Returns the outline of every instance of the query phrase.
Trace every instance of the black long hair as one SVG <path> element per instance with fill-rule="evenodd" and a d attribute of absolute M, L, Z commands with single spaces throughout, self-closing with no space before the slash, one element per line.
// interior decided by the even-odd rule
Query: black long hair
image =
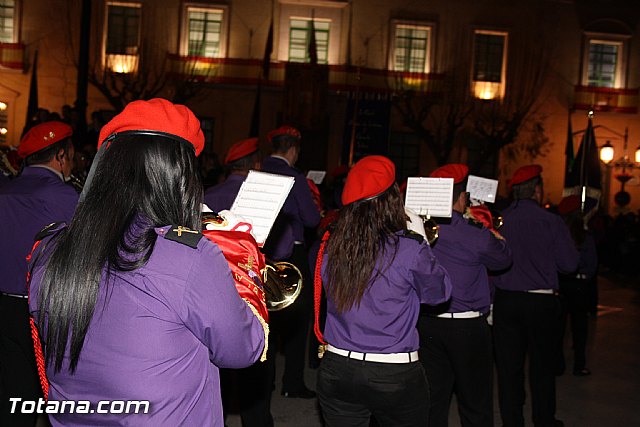
<path fill-rule="evenodd" d="M 113 270 L 130 271 L 144 265 L 150 257 L 157 237 L 153 227 L 168 225 L 181 225 L 194 229 L 200 229 L 203 190 L 198 171 L 194 149 L 188 143 L 161 136 L 141 135 L 124 135 L 114 139 L 96 168 L 94 178 L 83 199 L 79 204 L 69 227 L 60 234 L 45 270 L 39 295 L 40 331 L 47 331 L 44 337 L 47 363 L 53 362 L 55 371 L 61 371 L 66 347 L 70 347 L 70 372 L 75 371 L 89 325 L 93 316 L 103 272 L 107 275 Z M 131 227 L 136 220 L 136 233 Z M 139 222 L 144 225 L 138 230 Z"/>
<path fill-rule="evenodd" d="M 327 242 L 327 292 L 336 306 L 339 312 L 344 312 L 360 302 L 371 280 L 374 269 L 379 256 L 383 255 L 389 239 L 398 239 L 393 234 L 406 228 L 407 218 L 398 186 L 394 185 L 375 199 L 351 203 L 341 208 L 337 223 Z M 381 270 L 387 269 L 389 265 L 380 267 L 377 274 L 381 274 Z"/>

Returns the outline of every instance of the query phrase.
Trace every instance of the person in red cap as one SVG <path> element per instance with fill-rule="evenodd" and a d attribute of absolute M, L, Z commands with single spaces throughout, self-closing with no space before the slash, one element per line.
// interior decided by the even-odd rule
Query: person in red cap
<path fill-rule="evenodd" d="M 226 260 L 218 245 L 203 237 L 201 216 L 203 193 L 196 157 L 203 149 L 204 139 L 198 120 L 188 108 L 161 99 L 134 101 L 102 128 L 98 143 L 99 149 L 83 191 L 83 197 L 69 226 L 57 223 L 42 233 L 40 242 L 31 255 L 30 310 L 42 338 L 44 352 L 41 362 L 48 379 L 42 383 L 50 401 L 71 400 L 89 401 L 90 410 L 49 414 L 51 425 L 135 425 L 140 426 L 223 425 L 219 380 L 219 367 L 240 368 L 254 364 L 265 350 L 266 340 L 262 320 L 240 296 Z M 98 401 L 139 401 L 137 409 L 105 413 Z"/>
<path fill-rule="evenodd" d="M 452 395 L 455 391 L 462 425 L 493 427 L 493 360 L 491 331 L 486 317 L 490 312 L 491 298 L 488 270 L 503 270 L 511 265 L 511 253 L 504 239 L 499 239 L 480 222 L 468 217 L 469 194 L 466 190 L 468 174 L 468 166 L 461 164 L 447 164 L 433 171 L 430 177 L 453 178 L 453 202 L 451 222 L 440 224 L 439 237 L 432 251 L 451 276 L 452 294 L 450 301 L 440 306 L 423 310 L 418 322 L 421 342 L 420 359 L 424 366 L 429 380 L 431 404 L 429 414 L 429 426 L 444 427 L 449 425 L 449 409 Z"/>
<path fill-rule="evenodd" d="M 295 167 L 301 148 L 301 134 L 296 128 L 284 125 L 270 132 L 268 138 L 273 150 L 272 155 L 262 160 L 261 171 L 270 173 L 294 177 L 294 184 L 271 231 L 264 248 L 266 256 L 274 261 L 286 261 L 296 265 L 301 272 L 305 284 L 311 283 L 311 276 L 308 261 L 308 251 L 305 241 L 305 230 L 315 228 L 319 224 L 321 217 L 304 174 Z M 312 308 L 312 299 L 311 286 L 305 285 L 295 304 L 285 310 L 274 312 L 271 321 L 273 335 L 281 337 L 285 361 L 281 393 L 284 397 L 309 399 L 315 397 L 315 392 L 307 388 L 304 379 L 304 371 Z"/>
<path fill-rule="evenodd" d="M 368 426 L 372 415 L 382 426 L 426 426 L 428 421 L 429 395 L 427 379 L 418 357 L 419 338 L 416 326 L 421 304 L 441 304 L 451 296 L 451 283 L 447 272 L 437 260 L 421 235 L 408 231 L 403 202 L 395 178 L 395 167 L 392 161 L 382 156 L 368 156 L 357 162 L 348 174 L 342 196 L 343 206 L 333 230 L 320 251 L 321 273 L 316 271 L 317 287 L 324 285 L 327 297 L 327 315 L 323 338 L 318 332 L 319 340 L 328 342 L 318 373 L 318 398 L 326 427 L 351 425 Z"/>
<path fill-rule="evenodd" d="M 16 178 L 12 179 L 0 189 L 0 270 L 4 274 L 0 283 L 0 402 L 0 425 L 34 425 L 35 414 L 10 413 L 9 397 L 19 397 L 26 400 L 36 400 L 42 394 L 39 388 L 29 326 L 26 283 L 27 263 L 25 259 L 33 244 L 35 235 L 45 226 L 55 221 L 70 221 L 78 201 L 78 193 L 64 181 L 69 177 L 73 165 L 74 151 L 71 140 L 72 128 L 63 122 L 45 122 L 30 129 L 22 138 L 17 152 L 24 160 L 25 166 Z"/>
<path fill-rule="evenodd" d="M 529 379 L 531 390 L 532 419 L 535 426 L 562 426 L 562 422 L 556 419 L 555 379 L 557 359 L 557 331 L 560 312 L 560 303 L 557 296 L 558 286 L 558 273 L 572 273 L 578 266 L 579 254 L 565 224 L 559 216 L 547 211 L 541 206 L 543 194 L 542 168 L 538 165 L 528 165 L 516 170 L 508 185 L 512 189 L 514 201 L 503 213 L 504 223 L 500 230 L 510 247 L 513 257 L 513 264 L 507 271 L 494 277 L 495 292 L 493 314 L 494 346 L 498 379 L 498 390 L 501 418 L 505 426 L 524 426 L 523 406 L 525 401 L 524 380 L 525 358 L 529 357 Z"/>
<path fill-rule="evenodd" d="M 233 144 L 229 150 L 224 160 L 224 166 L 228 173 L 224 182 L 206 190 L 204 196 L 205 203 L 209 208 L 215 212 L 230 209 L 238 193 L 243 182 L 251 169 L 259 170 L 260 164 L 258 138 L 251 138 L 239 141 Z"/>
<path fill-rule="evenodd" d="M 571 195 L 563 198 L 558 206 L 558 211 L 569 228 L 572 238 L 581 255 L 577 270 L 569 274 L 560 274 L 559 279 L 559 292 L 562 309 L 562 315 L 560 325 L 560 332 L 558 340 L 559 354 L 557 375 L 563 373 L 565 369 L 565 362 L 563 344 L 567 318 L 570 319 L 572 336 L 573 362 L 573 375 L 580 376 L 589 376 L 591 372 L 586 366 L 586 348 L 588 329 L 589 298 L 592 285 L 597 287 L 597 277 L 598 259 L 596 245 L 594 237 L 586 228 L 585 217 L 595 206 L 596 199 L 588 197 L 585 202 L 585 212 L 581 212 L 582 204 L 580 197 L 576 195 Z"/>

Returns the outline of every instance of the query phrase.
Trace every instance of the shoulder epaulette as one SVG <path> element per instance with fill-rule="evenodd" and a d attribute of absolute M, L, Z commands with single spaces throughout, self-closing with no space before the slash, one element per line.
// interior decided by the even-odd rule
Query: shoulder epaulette
<path fill-rule="evenodd" d="M 480 229 L 484 228 L 484 224 L 480 221 L 476 220 L 472 218 L 468 218 L 467 220 L 468 224 L 475 227 Z"/>
<path fill-rule="evenodd" d="M 411 230 L 405 230 L 403 234 L 401 235 L 404 237 L 410 238 L 420 243 L 424 241 L 424 237 L 420 234 Z"/>
<path fill-rule="evenodd" d="M 35 242 L 40 241 L 47 237 L 56 233 L 66 226 L 66 222 L 55 222 L 46 226 L 40 231 L 35 235 L 34 240 Z"/>
<path fill-rule="evenodd" d="M 195 249 L 197 246 L 201 238 L 203 237 L 201 231 L 192 230 L 186 227 L 180 226 L 171 226 L 167 231 L 164 236 L 164 238 L 173 241 L 183 244 Z"/>

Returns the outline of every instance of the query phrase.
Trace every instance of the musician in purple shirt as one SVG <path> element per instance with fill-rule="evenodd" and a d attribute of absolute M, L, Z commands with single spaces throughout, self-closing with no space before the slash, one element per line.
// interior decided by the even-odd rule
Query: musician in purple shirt
<path fill-rule="evenodd" d="M 259 319 L 237 292 L 228 264 L 217 245 L 201 236 L 202 187 L 197 169 L 196 157 L 202 150 L 204 139 L 199 122 L 190 110 L 162 99 L 147 101 L 134 101 L 102 129 L 99 140 L 99 150 L 84 188 L 83 196 L 70 226 L 52 230 L 54 234 L 40 244 L 33 255 L 30 309 L 37 323 L 44 344 L 50 400 L 89 400 L 93 411 L 86 413 L 50 413 L 52 425 L 223 426 L 218 367 L 241 368 L 252 364 L 260 357 L 265 346 L 264 331 Z M 144 402 L 139 406 L 116 413 L 99 413 L 99 401 L 132 401 Z"/>
<path fill-rule="evenodd" d="M 29 330 L 26 281 L 27 267 L 26 257 L 33 246 L 35 235 L 45 226 L 56 221 L 70 221 L 78 200 L 78 193 L 64 181 L 70 176 L 73 165 L 74 151 L 71 140 L 72 130 L 67 124 L 53 121 L 37 125 L 23 136 L 17 153 L 25 160 L 25 167 L 17 177 L 7 182 L 0 190 L 0 268 L 2 275 L 0 282 L 0 401 L 0 425 L 34 425 L 35 414 L 10 414 L 9 397 L 19 397 L 32 400 L 41 394 L 37 379 L 31 336 Z"/>
<path fill-rule="evenodd" d="M 316 393 L 307 388 L 304 382 L 304 369 L 312 308 L 311 276 L 308 266 L 308 255 L 304 240 L 305 227 L 310 228 L 316 227 L 320 220 L 320 214 L 315 204 L 305 175 L 294 167 L 301 149 L 301 136 L 298 130 L 289 126 L 283 126 L 270 132 L 268 137 L 273 149 L 272 155 L 262 161 L 261 170 L 265 172 L 294 177 L 294 184 L 265 243 L 264 252 L 273 261 L 285 260 L 296 265 L 302 274 L 304 286 L 295 304 L 280 312 L 274 312 L 271 318 L 272 332 L 281 337 L 285 361 L 281 394 L 286 397 L 295 398 L 314 398 Z"/>
<path fill-rule="evenodd" d="M 511 254 L 505 240 L 494 234 L 476 219 L 470 216 L 468 195 L 466 191 L 468 167 L 462 164 L 448 164 L 433 171 L 431 177 L 450 178 L 454 179 L 452 216 L 450 224 L 440 224 L 439 236 L 433 247 L 433 253 L 448 272 L 452 283 L 452 296 L 448 302 L 430 310 L 423 310 L 419 319 L 418 328 L 421 340 L 420 359 L 424 366 L 429 380 L 431 404 L 429 416 L 429 426 L 448 427 L 449 408 L 453 391 L 455 392 L 462 426 L 493 426 L 493 364 L 491 331 L 486 319 L 491 302 L 487 270 L 502 270 L 511 264 Z"/>
<path fill-rule="evenodd" d="M 496 287 L 493 315 L 495 352 L 498 380 L 500 409 L 503 425 L 508 426 L 524 426 L 523 405 L 525 400 L 524 379 L 525 358 L 529 356 L 529 380 L 531 392 L 532 417 L 534 425 L 542 427 L 563 425 L 561 421 L 555 419 L 556 402 L 555 389 L 556 340 L 560 311 L 560 303 L 557 296 L 558 286 L 558 273 L 572 273 L 578 266 L 579 256 L 567 227 L 559 216 L 547 211 L 541 207 L 543 194 L 542 169 L 539 165 L 529 165 L 517 169 L 509 184 L 513 191 L 514 202 L 503 212 L 504 224 L 500 232 L 506 238 L 513 255 L 513 264 L 506 272 L 495 277 L 494 283 Z"/>
<path fill-rule="evenodd" d="M 204 202 L 213 212 L 218 212 L 230 209 L 250 169 L 259 169 L 260 165 L 258 142 L 258 138 L 251 138 L 234 143 L 227 154 L 224 161 L 224 166 L 229 172 L 225 181 L 217 185 L 206 190 L 204 194 Z"/>
<path fill-rule="evenodd" d="M 451 283 L 447 272 L 437 260 L 423 237 L 406 229 L 407 219 L 398 187 L 395 183 L 395 165 L 384 156 L 368 156 L 356 163 L 347 177 L 342 197 L 343 207 L 334 229 L 320 252 L 323 256 L 322 279 L 327 297 L 327 315 L 324 336 L 328 344 L 318 372 L 318 397 L 326 427 L 351 425 L 368 426 L 373 415 L 381 426 L 426 426 L 428 421 L 429 391 L 424 369 L 418 359 L 419 336 L 416 326 L 421 303 L 438 304 L 445 302 L 451 296 Z"/>

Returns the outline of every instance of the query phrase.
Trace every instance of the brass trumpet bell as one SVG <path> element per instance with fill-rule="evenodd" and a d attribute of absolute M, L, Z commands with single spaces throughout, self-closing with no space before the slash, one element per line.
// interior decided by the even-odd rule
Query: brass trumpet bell
<path fill-rule="evenodd" d="M 431 218 L 426 217 L 422 217 L 426 236 L 426 238 L 430 246 L 433 246 L 438 238 L 439 234 L 439 227 L 437 223 Z"/>
<path fill-rule="evenodd" d="M 299 269 L 294 265 L 288 262 L 280 261 L 282 262 L 267 263 L 264 276 L 264 288 L 266 299 L 267 309 L 270 311 L 279 311 L 291 305 L 298 297 L 302 289 L 303 283 L 302 275 Z"/>

